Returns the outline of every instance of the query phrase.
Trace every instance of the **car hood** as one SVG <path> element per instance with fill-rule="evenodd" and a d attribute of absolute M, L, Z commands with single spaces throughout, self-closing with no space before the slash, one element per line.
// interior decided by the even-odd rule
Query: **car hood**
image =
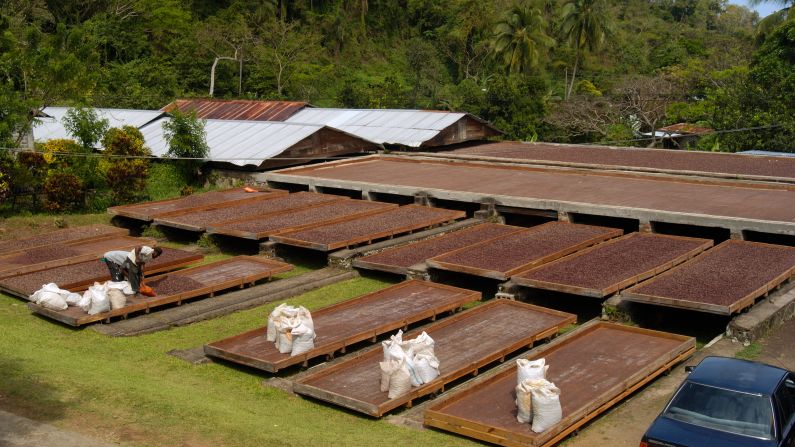
<path fill-rule="evenodd" d="M 650 446 L 655 445 L 653 441 L 663 441 L 660 445 L 665 446 L 698 447 L 707 446 L 736 447 L 769 447 L 777 445 L 774 440 L 766 440 L 709 429 L 663 417 L 658 417 L 647 431 L 645 436 L 650 440 Z"/>

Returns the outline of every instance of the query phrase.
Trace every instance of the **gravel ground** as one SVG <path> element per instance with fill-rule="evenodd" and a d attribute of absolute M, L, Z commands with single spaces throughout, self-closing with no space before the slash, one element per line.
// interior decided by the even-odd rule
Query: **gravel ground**
<path fill-rule="evenodd" d="M 606 147 L 587 147 L 552 145 L 541 143 L 529 144 L 514 142 L 499 142 L 454 150 L 452 154 L 488 156 L 492 157 L 607 165 L 718 173 L 795 178 L 795 159 L 782 157 L 765 157 L 730 154 L 723 154 L 683 151 L 674 152 L 651 149 L 613 149 Z"/>
<path fill-rule="evenodd" d="M 795 268 L 795 248 L 737 241 L 729 241 L 700 255 L 693 260 L 674 269 L 669 273 L 652 279 L 628 290 L 633 293 L 697 302 L 728 306 L 745 297 L 779 275 Z"/>
<path fill-rule="evenodd" d="M 693 239 L 673 238 L 657 235 L 634 233 L 613 243 L 599 245 L 592 250 L 582 255 L 575 254 L 561 261 L 543 266 L 518 276 L 523 278 L 600 290 L 660 266 L 690 252 L 706 242 L 704 239 Z"/>

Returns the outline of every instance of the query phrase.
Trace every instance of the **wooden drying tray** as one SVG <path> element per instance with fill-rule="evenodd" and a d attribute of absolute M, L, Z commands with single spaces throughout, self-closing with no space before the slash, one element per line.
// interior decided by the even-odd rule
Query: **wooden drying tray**
<path fill-rule="evenodd" d="M 155 277 L 147 280 L 154 283 L 159 278 L 178 276 L 198 280 L 204 278 L 202 287 L 187 291 L 169 295 L 158 296 L 150 298 L 139 295 L 128 297 L 128 301 L 125 307 L 94 315 L 89 315 L 77 307 L 70 307 L 62 312 L 45 308 L 34 303 L 28 303 L 29 309 L 36 313 L 71 326 L 81 326 L 99 321 L 109 322 L 112 317 L 125 317 L 134 312 L 143 311 L 147 313 L 154 308 L 174 303 L 180 305 L 182 301 L 206 295 L 212 297 L 215 293 L 234 287 L 243 288 L 263 279 L 269 279 L 274 275 L 291 270 L 292 265 L 277 261 L 251 256 L 239 256 Z M 226 269 L 223 273 L 213 279 L 213 271 L 220 268 Z M 255 272 L 249 267 L 252 262 L 258 264 Z M 247 272 L 246 265 L 250 264 Z"/>
<path fill-rule="evenodd" d="M 456 250 L 469 247 L 517 232 L 525 231 L 525 228 L 499 224 L 487 223 L 480 224 L 457 230 L 438 236 L 387 249 L 371 255 L 357 258 L 353 260 L 353 266 L 357 268 L 379 271 L 401 275 L 406 275 L 412 266 L 399 265 L 382 261 L 376 261 L 372 259 L 388 253 L 394 253 L 406 251 L 411 251 L 419 247 L 435 245 L 449 238 L 456 238 L 463 232 L 475 232 L 480 231 L 478 227 L 489 226 L 500 226 L 506 229 L 506 233 L 483 238 L 484 239 L 461 246 L 428 257 L 413 265 L 417 267 L 424 267 L 425 261 L 431 257 L 438 256 L 443 256 Z"/>
<path fill-rule="evenodd" d="M 67 228 L 44 234 L 21 239 L 16 242 L 26 242 L 30 243 L 26 247 L 0 251 L 0 256 L 3 256 L 20 253 L 30 249 L 56 244 L 64 244 L 82 241 L 86 241 L 100 239 L 117 236 L 125 236 L 129 234 L 128 229 L 107 225 L 100 224 L 89 226 L 97 230 L 97 234 L 86 235 L 78 237 L 70 238 L 55 242 L 49 241 L 40 242 L 55 233 L 66 234 L 78 229 L 82 230 L 86 227 L 75 227 Z M 4 241 L 5 242 L 12 242 L 12 240 Z"/>
<path fill-rule="evenodd" d="M 365 210 L 320 221 L 307 223 L 296 223 L 288 227 L 278 229 L 255 232 L 250 231 L 238 230 L 229 227 L 229 225 L 238 223 L 282 217 L 291 214 L 295 214 L 310 208 L 315 208 L 334 205 L 330 203 L 321 203 L 300 209 L 292 209 L 260 216 L 250 217 L 215 223 L 207 227 L 207 234 L 218 234 L 233 237 L 256 240 L 260 240 L 283 233 L 301 230 L 316 226 L 336 223 L 368 216 L 390 210 L 398 207 L 398 204 L 381 203 L 381 205 L 370 210 Z M 379 203 L 381 202 L 367 202 L 365 203 Z"/>
<path fill-rule="evenodd" d="M 223 209 L 255 206 L 261 202 L 268 202 L 275 199 L 298 200 L 302 197 L 316 198 L 317 202 L 282 204 L 282 209 L 274 209 L 270 211 L 263 211 L 254 216 L 248 216 L 248 218 L 256 218 L 266 216 L 284 211 L 308 208 L 319 205 L 351 200 L 350 198 L 319 193 L 309 192 L 298 192 L 291 194 L 280 194 L 263 196 L 258 199 L 244 202 L 226 202 L 217 204 L 199 209 L 182 210 L 155 216 L 153 223 L 159 226 L 168 227 L 197 232 L 204 232 L 211 223 L 206 221 L 190 222 L 191 215 Z"/>
<path fill-rule="evenodd" d="M 772 279 L 766 282 L 756 289 L 728 305 L 715 304 L 641 293 L 634 289 L 657 280 L 661 280 L 681 269 L 685 269 L 694 263 L 701 261 L 700 257 L 696 257 L 642 284 L 626 290 L 621 293 L 622 298 L 630 301 L 710 313 L 721 315 L 731 315 L 741 311 L 753 305 L 759 297 L 766 296 L 772 291 L 776 289 L 783 283 L 792 279 L 795 275 L 795 265 L 787 269 Z M 727 240 L 709 251 L 708 254 L 731 244 L 743 244 L 768 245 L 774 247 L 781 248 L 781 246 L 756 242 Z"/>
<path fill-rule="evenodd" d="M 576 244 L 565 247 L 558 251 L 522 264 L 506 271 L 500 271 L 445 261 L 444 258 L 457 253 L 484 247 L 495 240 L 510 237 L 515 237 L 523 232 L 513 233 L 478 244 L 450 252 L 427 260 L 426 264 L 433 268 L 499 280 L 506 281 L 512 276 L 548 262 L 561 258 L 593 245 L 621 236 L 624 231 L 620 229 L 614 229 L 584 240 Z M 541 225 L 558 224 L 557 221 Z M 533 231 L 532 227 L 527 231 Z"/>
<path fill-rule="evenodd" d="M 98 259 L 107 251 L 118 250 L 130 250 L 141 245 L 156 246 L 156 240 L 149 238 L 138 238 L 127 236 L 110 236 L 110 237 L 88 241 L 81 241 L 61 245 L 79 253 L 74 256 L 38 263 L 24 264 L 7 262 L 23 253 L 0 256 L 0 279 L 6 278 L 26 273 L 49 269 L 55 267 L 73 264 L 89 260 Z"/>
<path fill-rule="evenodd" d="M 330 242 L 323 242 L 300 239 L 295 233 L 331 225 L 336 225 L 361 219 L 365 219 L 381 215 L 385 215 L 402 208 L 426 208 L 418 205 L 406 205 L 401 207 L 366 216 L 349 219 L 333 224 L 323 224 L 313 225 L 305 229 L 288 232 L 279 235 L 271 236 L 271 240 L 282 244 L 300 247 L 326 252 L 363 243 L 371 243 L 376 240 L 441 224 L 465 217 L 466 212 L 449 210 L 441 216 L 418 219 L 414 223 L 391 229 L 375 231 L 363 236 L 359 236 L 344 240 L 338 240 Z M 441 210 L 439 207 L 434 210 Z"/>
<path fill-rule="evenodd" d="M 410 280 L 366 295 L 317 310 L 312 315 L 318 337 L 313 350 L 300 355 L 280 354 L 273 343 L 266 340 L 266 327 L 259 328 L 203 346 L 207 355 L 273 373 L 292 365 L 299 364 L 307 366 L 310 359 L 322 356 L 332 358 L 337 351 L 345 353 L 347 347 L 359 342 L 369 340 L 374 343 L 379 335 L 407 327 L 411 324 L 428 319 L 435 319 L 439 314 L 457 309 L 469 302 L 480 300 L 482 295 L 478 292 L 424 281 Z M 404 308 L 410 308 L 412 312 L 399 315 L 389 315 L 377 308 L 390 302 L 398 307 L 401 301 Z M 345 319 L 350 312 L 370 314 L 370 320 L 353 321 L 351 327 L 345 327 Z M 423 293 L 430 298 L 418 303 L 417 295 Z"/>
<path fill-rule="evenodd" d="M 411 406 L 414 400 L 432 393 L 444 391 L 446 385 L 468 375 L 477 375 L 480 369 L 496 361 L 502 362 L 509 354 L 528 347 L 532 347 L 535 342 L 556 335 L 560 330 L 576 321 L 575 315 L 509 300 L 497 299 L 404 335 L 404 339 L 416 338 L 423 330 L 434 339 L 436 354 L 440 362 L 440 376 L 433 381 L 411 389 L 408 393 L 392 399 L 388 398 L 388 393 L 380 391 L 380 373 L 379 362 L 383 360 L 383 349 L 373 349 L 304 377 L 294 383 L 293 392 L 322 400 L 372 416 L 378 417 L 395 408 L 405 405 Z"/>
<path fill-rule="evenodd" d="M 0 280 L 0 291 L 26 299 L 38 289 L 33 290 L 29 287 L 22 287 L 16 284 L 18 279 L 30 275 L 35 275 L 40 280 L 36 282 L 42 285 L 53 281 L 62 289 L 77 292 L 84 291 L 95 282 L 103 282 L 110 279 L 110 275 L 106 266 L 98 260 L 91 260 L 80 263 L 57 267 L 54 267 L 46 272 L 44 271 L 33 272 Z M 162 263 L 161 258 L 154 259 L 145 265 L 145 276 L 149 276 L 182 268 L 203 259 L 203 254 L 170 248 L 163 248 L 164 254 L 168 251 L 179 252 L 176 258 Z M 96 272 L 92 275 L 79 278 L 69 282 L 60 281 L 64 277 L 59 272 L 63 269 L 86 263 L 96 264 Z"/>
<path fill-rule="evenodd" d="M 587 248 L 565 257 L 523 272 L 516 276 L 511 276 L 511 281 L 522 286 L 555 291 L 571 294 L 597 298 L 604 298 L 649 278 L 656 276 L 696 256 L 714 245 L 711 240 L 706 240 L 699 246 L 675 258 L 664 261 L 660 264 L 648 270 L 625 278 L 601 289 L 583 287 L 572 284 L 551 282 L 526 277 L 534 271 L 545 269 L 560 264 L 564 264 L 587 254 L 595 250 L 600 250 L 612 244 L 619 243 L 628 238 L 641 237 L 642 233 L 630 233 L 630 234 Z M 674 240 L 683 239 L 694 239 L 684 237 L 654 234 L 653 237 L 662 237 Z"/>
<path fill-rule="evenodd" d="M 238 197 L 225 200 L 221 199 L 217 201 L 191 207 L 181 208 L 173 208 L 162 211 L 150 209 L 153 207 L 175 205 L 189 196 L 141 203 L 129 205 L 124 205 L 108 208 L 107 212 L 112 215 L 116 215 L 142 221 L 151 222 L 155 218 L 169 215 L 175 213 L 190 211 L 196 211 L 220 205 L 220 203 L 237 204 L 260 200 L 264 199 L 288 194 L 288 191 L 271 189 L 261 189 L 256 193 L 249 193 L 241 194 L 242 188 L 234 188 L 221 191 L 212 191 L 200 194 L 226 195 L 233 197 L 238 196 Z"/>
<path fill-rule="evenodd" d="M 540 346 L 522 357 L 529 359 L 545 358 L 549 369 L 548 378 L 561 389 L 561 402 L 564 410 L 563 419 L 545 432 L 538 434 L 530 431 L 530 424 L 517 423 L 513 390 L 516 385 L 516 366 L 513 362 L 464 384 L 447 395 L 443 396 L 426 411 L 424 421 L 425 425 L 503 446 L 552 446 L 644 385 L 695 353 L 695 338 L 603 322 L 593 321 L 545 345 Z M 568 408 L 567 399 L 575 400 L 574 408 Z M 605 363 L 604 355 L 612 358 L 610 363 Z M 579 371 L 595 371 L 595 374 L 577 373 Z M 633 356 L 630 361 L 624 356 L 629 353 Z M 643 366 L 637 366 L 642 357 Z"/>

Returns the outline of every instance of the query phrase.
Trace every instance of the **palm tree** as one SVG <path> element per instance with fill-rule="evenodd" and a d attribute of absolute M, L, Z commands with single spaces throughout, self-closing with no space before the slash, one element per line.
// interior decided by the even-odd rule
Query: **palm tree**
<path fill-rule="evenodd" d="M 565 94 L 566 100 L 570 97 L 582 53 L 586 48 L 591 51 L 596 50 L 610 32 L 609 21 L 603 0 L 570 0 L 562 7 L 562 18 L 560 29 L 562 36 L 571 42 L 575 48 L 575 59 L 570 83 Z"/>
<path fill-rule="evenodd" d="M 509 12 L 496 24 L 493 40 L 493 46 L 496 56 L 501 58 L 505 65 L 506 71 L 510 73 L 527 72 L 538 64 L 543 51 L 554 45 L 555 41 L 544 32 L 546 22 L 540 9 L 527 3 L 514 5 Z"/>

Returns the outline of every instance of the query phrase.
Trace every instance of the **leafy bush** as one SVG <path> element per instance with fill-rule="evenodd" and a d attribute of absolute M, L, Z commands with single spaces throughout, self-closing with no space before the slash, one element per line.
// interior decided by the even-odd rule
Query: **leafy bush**
<path fill-rule="evenodd" d="M 81 207 L 84 196 L 84 186 L 81 180 L 76 176 L 66 172 L 58 171 L 54 171 L 49 174 L 44 183 L 45 202 L 44 206 L 48 211 L 61 212 L 72 211 Z"/>
<path fill-rule="evenodd" d="M 150 162 L 148 158 L 134 158 L 151 156 L 151 151 L 144 146 L 143 136 L 137 128 L 130 126 L 125 126 L 121 128 L 111 128 L 105 135 L 102 140 L 105 158 L 102 162 L 102 169 L 113 196 L 113 200 L 117 203 L 129 203 L 142 196 L 145 191 L 148 172 Z"/>
<path fill-rule="evenodd" d="M 197 177 L 198 168 L 204 163 L 203 159 L 209 155 L 209 148 L 206 142 L 206 134 L 203 121 L 197 118 L 195 112 L 187 114 L 177 111 L 172 112 L 172 118 L 163 122 L 164 136 L 169 145 L 167 156 L 179 158 L 189 158 L 185 160 L 180 160 L 176 163 L 180 168 L 186 181 L 193 182 Z"/>
<path fill-rule="evenodd" d="M 73 174 L 79 178 L 86 188 L 96 188 L 102 186 L 103 180 L 98 168 L 98 158 L 92 155 L 92 151 L 83 147 L 71 139 L 52 139 L 43 144 L 37 146 L 37 149 L 44 152 L 43 157 L 49 171 L 58 171 L 67 172 Z"/>

